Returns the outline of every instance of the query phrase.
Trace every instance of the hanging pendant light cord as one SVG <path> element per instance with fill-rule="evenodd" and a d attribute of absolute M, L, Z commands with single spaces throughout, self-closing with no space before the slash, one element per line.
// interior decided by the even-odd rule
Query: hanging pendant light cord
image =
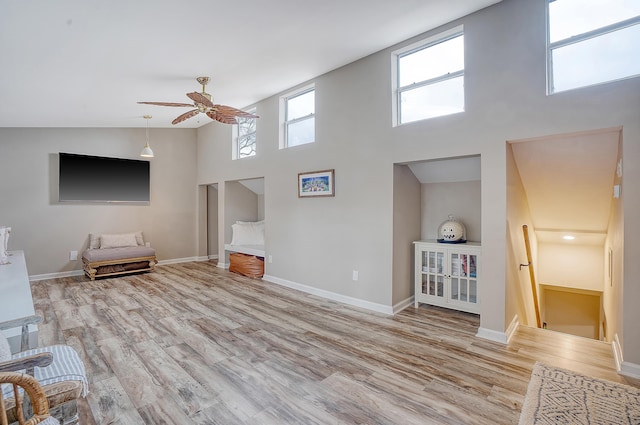
<path fill-rule="evenodd" d="M 144 157 L 152 157 L 154 156 L 149 144 L 149 119 L 151 119 L 151 115 L 144 115 L 143 118 L 145 118 L 147 122 L 146 125 L 146 143 L 140 155 Z"/>

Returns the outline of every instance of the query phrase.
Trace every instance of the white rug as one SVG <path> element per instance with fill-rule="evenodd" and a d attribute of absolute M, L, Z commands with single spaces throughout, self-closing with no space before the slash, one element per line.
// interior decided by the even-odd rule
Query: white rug
<path fill-rule="evenodd" d="M 622 424 L 640 425 L 640 389 L 630 386 L 594 378 L 575 373 L 567 370 L 536 363 L 533 368 L 531 378 L 523 405 L 519 425 L 536 424 L 540 425 L 577 424 L 617 425 Z"/>

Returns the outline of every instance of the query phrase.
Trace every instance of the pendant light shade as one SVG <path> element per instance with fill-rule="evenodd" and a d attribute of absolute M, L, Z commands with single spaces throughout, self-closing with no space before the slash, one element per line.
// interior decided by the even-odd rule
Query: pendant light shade
<path fill-rule="evenodd" d="M 143 149 L 140 154 L 141 157 L 154 157 L 154 154 L 152 150 L 149 145 L 149 120 L 153 117 L 150 115 L 144 115 L 143 118 L 147 119 L 146 130 L 146 143 Z"/>

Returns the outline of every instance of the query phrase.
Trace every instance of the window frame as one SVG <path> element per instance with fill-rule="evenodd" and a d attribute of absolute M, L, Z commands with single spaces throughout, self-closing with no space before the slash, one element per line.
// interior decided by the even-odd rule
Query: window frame
<path fill-rule="evenodd" d="M 310 84 L 287 93 L 280 97 L 280 139 L 279 148 L 283 149 L 311 144 L 316 142 L 315 127 L 316 106 L 315 103 L 315 84 Z M 314 134 L 313 141 L 293 146 L 289 146 L 289 125 L 299 123 L 310 119 L 314 120 Z M 314 91 L 314 103 L 313 112 L 307 115 L 288 120 L 288 102 L 293 99 Z"/>
<path fill-rule="evenodd" d="M 232 159 L 234 160 L 248 158 L 256 156 L 257 152 L 257 123 L 256 118 L 249 118 L 237 117 L 238 124 L 234 125 L 233 134 L 233 140 Z M 240 120 L 254 120 L 255 124 L 255 128 L 253 132 L 248 133 L 241 137 L 246 137 L 251 135 L 255 135 L 253 154 L 241 156 L 240 149 L 240 128 L 241 124 Z M 255 107 L 244 110 L 244 111 L 254 115 L 256 115 L 256 107 Z"/>
<path fill-rule="evenodd" d="M 550 4 L 556 0 L 547 0 L 545 9 L 546 17 L 546 41 L 547 47 L 546 51 L 547 61 L 547 95 L 551 95 L 555 94 L 599 85 L 636 77 L 640 76 L 640 74 L 635 74 L 611 80 L 607 80 L 594 83 L 561 90 L 554 90 L 553 50 L 584 42 L 640 24 L 640 15 L 611 24 L 562 39 L 557 41 L 551 42 L 551 27 Z"/>
<path fill-rule="evenodd" d="M 392 126 L 394 127 L 413 123 L 430 119 L 461 113 L 466 111 L 466 94 L 463 90 L 463 110 L 449 114 L 432 117 L 427 117 L 402 123 L 401 119 L 402 110 L 401 107 L 401 97 L 403 93 L 411 90 L 418 89 L 456 78 L 462 77 L 464 82 L 466 63 L 466 59 L 462 70 L 451 73 L 444 74 L 404 86 L 400 86 L 400 60 L 402 58 L 445 42 L 464 35 L 464 25 L 460 25 L 426 38 L 394 51 L 391 56 L 392 62 L 392 98 L 394 99 L 392 103 Z M 465 55 L 465 48 L 463 43 L 463 58 Z"/>

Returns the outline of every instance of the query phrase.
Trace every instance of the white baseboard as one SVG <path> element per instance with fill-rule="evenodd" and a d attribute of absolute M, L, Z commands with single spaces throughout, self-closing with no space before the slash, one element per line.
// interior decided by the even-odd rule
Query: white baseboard
<path fill-rule="evenodd" d="M 618 334 L 616 333 L 613 340 L 611 344 L 614 358 L 614 360 L 617 372 L 620 373 L 621 369 L 621 366 L 623 362 L 623 358 L 622 349 L 619 341 Z"/>
<path fill-rule="evenodd" d="M 220 257 L 216 254 L 217 255 L 208 255 L 208 259 L 211 260 L 218 260 L 219 258 Z"/>
<path fill-rule="evenodd" d="M 490 329 L 479 327 L 476 336 L 477 337 L 485 339 L 503 344 L 507 344 L 508 340 L 505 332 L 501 332 Z"/>
<path fill-rule="evenodd" d="M 516 330 L 519 325 L 519 319 L 516 313 L 510 323 L 505 332 L 501 332 L 494 330 L 486 328 L 479 327 L 478 331 L 476 335 L 478 337 L 485 339 L 503 344 L 507 344 L 512 337 Z"/>
<path fill-rule="evenodd" d="M 29 275 L 29 281 L 38 281 L 50 279 L 69 277 L 76 276 L 80 276 L 84 274 L 84 270 L 74 270 L 70 271 L 60 272 L 55 273 L 51 273 L 35 275 Z"/>
<path fill-rule="evenodd" d="M 393 307 L 375 303 L 339 294 L 290 281 L 273 276 L 268 275 L 264 275 L 263 280 L 286 287 L 322 297 L 331 300 L 340 302 L 349 305 L 388 315 L 394 315 Z"/>
<path fill-rule="evenodd" d="M 30 275 L 29 278 L 30 281 L 38 281 L 42 280 L 60 278 L 76 276 L 80 276 L 84 274 L 84 272 L 81 268 L 80 270 L 74 270 L 61 272 L 41 274 L 37 275 Z M 210 259 L 209 256 L 199 256 L 197 257 L 189 257 L 173 259 L 166 260 L 162 260 L 158 261 L 157 265 L 164 265 L 181 263 L 198 261 L 207 261 Z"/>
<path fill-rule="evenodd" d="M 507 343 L 509 342 L 515 333 L 519 325 L 519 319 L 517 314 L 515 314 L 506 331 L 505 331 Z"/>
<path fill-rule="evenodd" d="M 618 373 L 624 376 L 636 379 L 640 379 L 640 366 L 639 364 L 623 361 L 620 369 Z"/>
<path fill-rule="evenodd" d="M 412 306 L 414 303 L 414 297 L 412 296 L 398 303 L 393 306 L 393 313 L 394 315 L 407 308 L 408 307 Z"/>
<path fill-rule="evenodd" d="M 632 378 L 636 379 L 640 379 L 640 365 L 635 363 L 628 362 L 623 360 L 623 355 L 621 345 L 617 334 L 615 334 L 613 339 L 612 346 L 613 354 L 617 372 L 621 375 Z"/>
<path fill-rule="evenodd" d="M 218 268 L 227 269 L 229 268 L 229 264 L 228 263 L 220 262 L 220 260 L 217 264 L 217 266 Z"/>
<path fill-rule="evenodd" d="M 194 257 L 187 257 L 174 259 L 162 260 L 158 261 L 157 265 L 162 265 L 175 264 L 188 262 L 207 261 L 208 261 L 208 257 L 204 256 L 205 257 L 200 257 L 196 256 Z"/>

